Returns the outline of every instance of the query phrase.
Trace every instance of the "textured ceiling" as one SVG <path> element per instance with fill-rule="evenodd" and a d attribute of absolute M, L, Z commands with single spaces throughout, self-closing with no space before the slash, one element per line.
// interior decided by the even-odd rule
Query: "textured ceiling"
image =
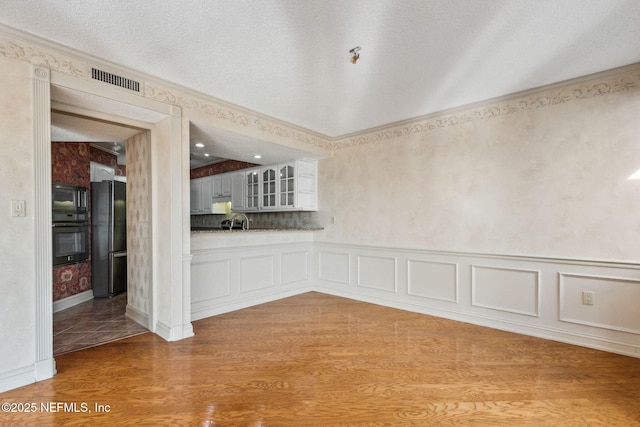
<path fill-rule="evenodd" d="M 600 71 L 640 61 L 640 0 L 272 0 L 268 1 L 160 0 L 1 0 L 0 22 L 111 61 L 185 86 L 266 115 L 334 137 Z M 349 60 L 349 49 L 361 45 L 360 60 L 354 65 Z"/>

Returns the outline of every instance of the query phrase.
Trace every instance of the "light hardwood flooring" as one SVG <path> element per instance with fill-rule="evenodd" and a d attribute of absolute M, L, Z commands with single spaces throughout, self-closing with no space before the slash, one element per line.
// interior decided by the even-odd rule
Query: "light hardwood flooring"
<path fill-rule="evenodd" d="M 0 394 L 1 403 L 37 403 L 37 413 L 0 413 L 1 425 L 218 426 L 421 426 L 440 425 L 473 426 L 640 426 L 640 359 L 633 358 L 316 293 L 309 293 L 194 322 L 195 337 L 171 343 L 149 333 L 57 357 L 58 375 L 51 379 Z M 58 412 L 44 412 L 39 405 L 55 403 L 76 404 L 76 413 L 57 406 Z"/>

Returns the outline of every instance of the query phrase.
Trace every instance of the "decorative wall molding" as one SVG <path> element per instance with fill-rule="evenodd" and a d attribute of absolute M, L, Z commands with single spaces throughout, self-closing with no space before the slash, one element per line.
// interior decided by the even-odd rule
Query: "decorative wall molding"
<path fill-rule="evenodd" d="M 640 319 L 636 312 L 625 312 L 620 310 L 619 301 L 640 301 L 640 282 L 637 278 L 587 274 L 559 272 L 559 317 L 561 321 L 617 331 L 627 332 L 640 335 Z M 584 305 L 581 300 L 583 291 L 590 291 L 594 293 L 594 305 Z"/>
<path fill-rule="evenodd" d="M 281 254 L 280 267 L 281 274 L 280 285 L 285 285 L 298 282 L 305 281 L 309 279 L 310 272 L 309 268 L 310 264 L 309 255 L 311 254 L 307 251 L 297 251 L 293 252 L 285 252 Z"/>
<path fill-rule="evenodd" d="M 455 303 L 459 303 L 459 268 L 458 263 L 452 262 L 439 262 L 410 258 L 407 261 L 407 293 L 410 295 Z"/>
<path fill-rule="evenodd" d="M 27 62 L 37 67 L 43 67 L 39 70 L 46 69 L 55 71 L 76 77 L 86 79 L 90 78 L 91 72 L 91 67 L 86 64 L 68 56 L 59 53 L 53 54 L 26 43 L 21 43 L 0 39 L 0 55 L 10 59 L 18 60 Z"/>
<path fill-rule="evenodd" d="M 138 76 L 144 89 L 143 97 L 185 109 L 195 111 L 214 121 L 223 121 L 237 128 L 245 128 L 284 139 L 324 149 L 331 150 L 332 143 L 330 138 L 304 129 L 237 106 L 232 106 L 223 101 L 210 96 L 187 89 L 167 81 L 113 64 L 87 54 L 57 44 L 48 40 L 5 27 L 0 25 L 0 55 L 11 59 L 23 61 L 71 76 L 86 80 L 91 80 L 91 68 L 96 66 L 118 70 Z M 254 125 L 254 118 L 259 118 Z M 180 113 L 171 111 L 174 115 Z"/>
<path fill-rule="evenodd" d="M 471 264 L 472 273 L 471 280 L 472 305 L 478 307 L 537 317 L 539 316 L 540 280 L 540 271 L 520 268 L 507 268 L 497 266 Z"/>
<path fill-rule="evenodd" d="M 386 141 L 391 141 L 404 136 L 421 134 L 436 130 L 454 127 L 474 122 L 503 118 L 529 111 L 606 95 L 640 89 L 640 63 L 629 66 L 603 72 L 513 94 L 412 119 L 386 125 L 354 134 L 336 138 L 331 147 L 336 150 L 358 145 Z"/>
<path fill-rule="evenodd" d="M 200 249 L 193 252 L 191 284 L 191 320 L 197 320 L 219 314 L 310 291 L 313 283 L 315 268 L 311 242 L 278 242 L 268 239 L 262 244 L 241 244 L 234 248 L 223 247 Z M 234 240 L 242 236 L 235 236 L 230 240 Z"/>
<path fill-rule="evenodd" d="M 357 256 L 357 286 L 383 291 L 396 293 L 398 288 L 397 257 L 370 256 L 366 255 L 360 256 Z"/>
<path fill-rule="evenodd" d="M 385 248 L 314 241 L 318 274 L 312 290 L 371 303 L 523 334 L 632 356 L 640 358 L 640 328 L 635 301 L 640 297 L 640 265 L 636 264 L 490 254 L 398 248 Z M 365 259 L 394 259 L 398 267 L 396 291 L 379 287 L 354 286 L 354 279 L 362 276 L 371 277 L 390 268 L 374 262 L 361 263 Z M 597 315 L 585 316 L 584 306 L 578 298 L 583 285 L 595 290 Z M 440 266 L 442 270 L 427 268 L 412 273 L 411 264 L 417 265 Z M 414 289 L 416 282 L 422 284 L 418 293 Z M 571 283 L 566 283 L 568 276 L 577 279 Z M 348 283 L 343 280 L 348 273 L 351 279 Z M 455 301 L 451 294 L 454 286 L 456 290 Z M 559 283 L 561 275 L 565 277 L 565 284 Z M 479 287 L 484 292 L 477 294 Z"/>
<path fill-rule="evenodd" d="M 349 253 L 326 251 L 321 250 L 318 254 L 318 275 L 321 280 L 350 285 L 351 266 Z"/>
<path fill-rule="evenodd" d="M 287 125 L 283 123 L 277 123 L 264 116 L 251 112 L 226 106 L 221 103 L 214 103 L 204 99 L 204 95 L 200 97 L 191 96 L 180 92 L 147 82 L 145 86 L 145 97 L 169 104 L 176 105 L 186 109 L 198 112 L 212 121 L 224 121 L 238 127 L 255 129 L 261 133 L 281 137 L 293 141 L 330 150 L 332 146 L 332 142 L 328 137 L 316 136 L 311 133 L 296 129 L 295 125 Z M 261 116 L 259 120 L 254 124 L 254 116 Z"/>
<path fill-rule="evenodd" d="M 385 141 L 391 141 L 404 136 L 421 134 L 475 122 L 509 117 L 527 111 L 633 90 L 640 88 L 640 63 L 566 81 L 423 116 L 385 125 L 354 134 L 331 138 L 242 108 L 163 80 L 131 70 L 128 71 L 143 77 L 144 97 L 197 112 L 213 121 L 223 121 L 236 128 L 249 129 L 268 135 L 327 150 L 336 150 L 363 144 Z M 104 61 L 35 36 L 29 35 L 0 26 L 0 55 L 12 59 L 21 60 L 82 79 L 91 79 L 91 68 L 97 61 L 108 66 Z M 41 44 L 44 48 L 36 47 Z M 25 42 L 20 39 L 30 40 Z"/>

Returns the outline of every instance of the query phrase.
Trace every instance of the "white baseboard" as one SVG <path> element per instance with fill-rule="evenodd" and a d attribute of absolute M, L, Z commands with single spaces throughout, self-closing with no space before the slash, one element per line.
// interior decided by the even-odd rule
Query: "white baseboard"
<path fill-rule="evenodd" d="M 125 314 L 126 317 L 134 321 L 144 327 L 150 329 L 149 320 L 149 315 L 135 308 L 128 304 L 127 303 Z"/>
<path fill-rule="evenodd" d="M 313 291 L 313 287 L 311 285 L 274 294 L 264 295 L 256 297 L 237 300 L 214 304 L 198 310 L 192 309 L 191 314 L 192 321 L 200 320 L 205 318 L 230 312 L 254 306 L 305 293 Z"/>
<path fill-rule="evenodd" d="M 53 313 L 55 313 L 72 307 L 79 304 L 93 299 L 93 292 L 91 289 L 59 300 L 53 302 Z"/>
<path fill-rule="evenodd" d="M 30 365 L 20 368 L 11 370 L 0 374 L 0 392 L 3 392 L 34 383 L 36 381 L 35 374 L 35 365 Z"/>

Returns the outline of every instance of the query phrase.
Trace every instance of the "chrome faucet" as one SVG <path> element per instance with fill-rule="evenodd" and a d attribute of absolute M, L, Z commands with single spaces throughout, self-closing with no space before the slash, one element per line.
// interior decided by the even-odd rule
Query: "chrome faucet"
<path fill-rule="evenodd" d="M 249 228 L 249 221 L 248 217 L 244 214 L 240 213 L 235 213 L 231 219 L 231 223 L 230 228 L 233 229 L 233 226 L 235 222 L 236 217 L 242 217 L 245 219 L 242 223 L 242 229 L 244 230 L 248 230 Z"/>

